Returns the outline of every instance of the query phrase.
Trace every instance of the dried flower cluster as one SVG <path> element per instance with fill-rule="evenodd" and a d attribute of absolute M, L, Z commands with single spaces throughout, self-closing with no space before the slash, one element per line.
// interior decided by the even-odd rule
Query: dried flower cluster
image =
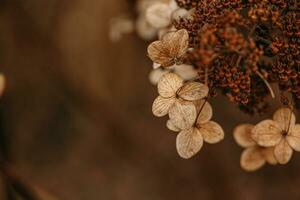
<path fill-rule="evenodd" d="M 294 114 L 290 108 L 285 107 L 277 110 L 274 114 L 272 119 L 264 120 L 255 125 L 247 124 L 243 124 L 236 127 L 234 131 L 234 137 L 237 143 L 242 147 L 246 148 L 241 156 L 241 165 L 245 170 L 252 171 L 257 169 L 263 166 L 266 162 L 273 165 L 278 164 L 285 164 L 289 162 L 292 156 L 293 151 L 300 151 L 300 124 L 295 123 L 296 119 Z"/>
<path fill-rule="evenodd" d="M 269 105 L 267 97 L 277 98 L 285 108 L 278 109 L 271 120 L 265 120 L 256 125 L 244 124 L 237 127 L 234 131 L 234 137 L 239 145 L 246 148 L 241 157 L 241 165 L 245 170 L 252 171 L 258 169 L 266 163 L 273 164 L 285 164 L 290 160 L 293 150 L 300 151 L 300 129 L 295 123 L 295 117 L 292 111 L 300 104 L 300 2 L 296 0 L 176 0 L 137 0 L 137 13 L 136 30 L 141 37 L 147 40 L 157 39 L 148 46 L 148 56 L 153 62 L 153 69 L 149 77 L 152 84 L 157 84 L 159 96 L 155 100 L 153 106 L 154 115 L 160 117 L 168 115 L 167 127 L 171 130 L 178 132 L 176 143 L 178 154 L 184 158 L 190 158 L 201 149 L 204 141 L 208 143 L 216 143 L 223 139 L 224 133 L 221 127 L 211 120 L 212 110 L 208 100 L 222 93 L 243 111 L 250 114 L 267 113 Z"/>

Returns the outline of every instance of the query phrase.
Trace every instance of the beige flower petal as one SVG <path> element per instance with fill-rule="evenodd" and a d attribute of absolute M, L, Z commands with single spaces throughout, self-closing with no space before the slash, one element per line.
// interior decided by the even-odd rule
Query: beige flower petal
<path fill-rule="evenodd" d="M 165 67 L 168 67 L 174 65 L 175 63 L 174 57 L 171 56 L 169 46 L 164 43 L 161 41 L 155 41 L 150 44 L 147 49 L 148 55 L 152 61 L 161 65 Z"/>
<path fill-rule="evenodd" d="M 163 38 L 167 40 L 163 40 L 166 41 L 170 46 L 170 53 L 171 57 L 175 58 L 179 58 L 185 54 L 188 49 L 189 41 L 189 36 L 187 30 L 183 29 L 181 29 L 176 32 L 172 34 L 172 37 L 168 36 L 167 36 Z M 166 35 L 168 35 L 167 33 Z"/>
<path fill-rule="evenodd" d="M 177 100 L 174 105 L 169 111 L 169 116 L 172 123 L 177 127 L 182 130 L 188 129 L 192 127 L 195 122 L 197 115 L 195 105 L 191 102 Z"/>
<path fill-rule="evenodd" d="M 296 122 L 295 116 L 291 109 L 289 108 L 280 108 L 274 113 L 273 117 L 274 121 L 278 122 L 279 126 L 280 124 L 281 129 L 286 131 L 291 129 L 291 127 L 295 125 L 295 120 Z"/>
<path fill-rule="evenodd" d="M 292 148 L 296 151 L 300 151 L 300 125 L 298 124 L 296 124 L 291 130 L 288 136 L 286 136 L 287 141 Z"/>
<path fill-rule="evenodd" d="M 255 125 L 252 131 L 252 138 L 261 146 L 265 147 L 269 147 L 277 145 L 280 141 L 282 137 L 281 130 L 281 129 L 278 124 L 278 123 L 272 120 L 265 120 Z"/>
<path fill-rule="evenodd" d="M 200 133 L 201 133 L 203 137 L 205 142 L 212 144 L 220 142 L 224 137 L 224 132 L 221 126 L 217 123 L 213 121 L 209 121 L 209 122 L 202 124 L 201 123 L 198 127 L 198 123 L 197 126 L 198 128 Z"/>
<path fill-rule="evenodd" d="M 159 96 L 155 99 L 155 100 L 152 106 L 152 111 L 155 116 L 160 117 L 167 115 L 171 107 L 174 103 L 176 99 L 175 98 L 175 97 L 166 98 Z"/>
<path fill-rule="evenodd" d="M 240 163 L 242 168 L 247 171 L 254 171 L 260 168 L 265 164 L 265 160 L 261 152 L 259 147 L 255 146 L 256 147 L 251 147 L 244 150 L 241 156 Z"/>
<path fill-rule="evenodd" d="M 157 29 L 156 29 L 149 24 L 144 17 L 139 16 L 136 22 L 135 28 L 136 26 L 136 31 L 139 36 L 140 37 L 145 40 L 152 40 L 156 37 L 157 33 Z"/>
<path fill-rule="evenodd" d="M 183 85 L 183 81 L 177 74 L 173 73 L 167 73 L 166 75 L 165 73 L 159 81 L 158 84 L 158 92 L 161 96 L 166 98 L 175 96 L 178 89 Z"/>
<path fill-rule="evenodd" d="M 186 100 L 192 101 L 201 99 L 207 96 L 209 90 L 207 86 L 201 83 L 197 82 L 189 82 L 185 84 L 184 84 L 180 90 L 178 91 L 178 95 L 182 98 Z"/>
<path fill-rule="evenodd" d="M 173 124 L 171 120 L 168 120 L 166 124 L 167 128 L 170 130 L 175 132 L 179 132 L 181 130 Z"/>
<path fill-rule="evenodd" d="M 239 125 L 234 129 L 233 134 L 234 138 L 238 145 L 245 148 L 248 147 L 256 145 L 256 143 L 252 138 L 252 130 L 254 127 L 254 125 L 250 124 L 242 124 L 240 125 Z"/>
<path fill-rule="evenodd" d="M 203 100 L 198 100 L 194 102 L 194 103 L 196 107 L 198 116 L 197 120 L 197 124 L 201 124 L 210 121 L 213 115 L 213 111 L 212 107 L 207 101 Z"/>
<path fill-rule="evenodd" d="M 261 148 L 261 151 L 265 159 L 268 163 L 272 165 L 276 165 L 278 163 L 276 159 L 275 160 L 274 151 L 274 147 L 269 147 L 265 148 Z"/>
<path fill-rule="evenodd" d="M 146 13 L 146 18 L 149 23 L 152 26 L 158 29 L 163 28 L 167 26 L 171 23 L 171 17 L 172 11 L 169 6 L 168 4 L 157 2 L 159 3 L 156 3 L 147 8 Z"/>
<path fill-rule="evenodd" d="M 176 141 L 176 145 L 177 151 L 180 156 L 181 157 L 185 159 L 191 158 L 193 156 L 198 152 L 200 151 L 203 145 L 203 140 L 202 136 L 198 130 L 197 128 L 190 128 L 192 129 L 185 130 L 180 132 L 177 136 Z"/>
<path fill-rule="evenodd" d="M 288 163 L 292 156 L 293 152 L 292 148 L 290 146 L 285 138 L 283 138 L 277 146 L 276 144 L 274 151 L 274 155 L 279 164 L 284 164 Z"/>

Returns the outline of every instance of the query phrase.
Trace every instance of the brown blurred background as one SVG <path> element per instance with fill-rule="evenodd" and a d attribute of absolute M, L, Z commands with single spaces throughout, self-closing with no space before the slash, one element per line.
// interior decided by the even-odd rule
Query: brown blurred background
<path fill-rule="evenodd" d="M 246 173 L 239 168 L 239 157 L 242 150 L 235 144 L 231 133 L 235 124 L 250 121 L 254 123 L 260 118 L 254 118 L 241 113 L 224 99 L 219 97 L 212 102 L 214 109 L 214 119 L 222 124 L 227 132 L 224 141 L 216 145 L 205 144 L 200 153 L 191 160 L 183 160 L 177 155 L 175 147 L 175 135 L 165 128 L 165 119 L 154 118 L 151 113 L 151 104 L 157 93 L 155 88 L 148 82 L 148 74 L 152 66 L 146 55 L 147 43 L 140 40 L 134 35 L 128 35 L 118 43 L 112 44 L 108 38 L 108 24 L 110 18 L 130 11 L 130 6 L 123 0 L 0 0 L 0 69 L 7 77 L 7 87 L 4 95 L 1 99 L 1 131 L 8 136 L 9 154 L 11 160 L 19 173 L 32 184 L 42 187 L 62 200 L 166 200 L 201 199 L 206 200 L 217 199 L 250 200 L 282 199 L 295 200 L 300 199 L 300 154 L 295 154 L 292 161 L 286 166 L 267 166 L 255 173 Z"/>

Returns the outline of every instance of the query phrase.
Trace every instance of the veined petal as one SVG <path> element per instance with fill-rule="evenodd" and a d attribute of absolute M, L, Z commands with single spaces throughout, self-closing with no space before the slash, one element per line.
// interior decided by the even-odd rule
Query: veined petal
<path fill-rule="evenodd" d="M 161 41 L 154 41 L 149 45 L 147 49 L 148 55 L 152 61 L 161 65 L 165 67 L 167 67 L 171 66 L 175 63 L 174 58 L 170 56 L 170 53 L 168 47 Z"/>
<path fill-rule="evenodd" d="M 281 131 L 282 131 L 278 123 L 272 120 L 265 120 L 255 125 L 252 131 L 252 138 L 261 146 L 265 147 L 269 147 L 277 145 L 280 141 L 282 137 Z"/>
<path fill-rule="evenodd" d="M 209 90 L 207 86 L 201 83 L 197 82 L 189 82 L 185 84 L 184 84 L 178 92 L 178 95 L 182 98 L 186 100 L 188 100 L 192 101 L 201 99 L 207 96 Z"/>
<path fill-rule="evenodd" d="M 178 58 L 184 55 L 188 49 L 189 42 L 189 38 L 188 31 L 184 29 L 182 29 L 177 31 L 170 37 L 171 36 L 164 37 L 166 43 L 167 42 L 170 46 L 170 55 L 174 58 Z"/>
<path fill-rule="evenodd" d="M 171 120 L 168 120 L 166 124 L 167 128 L 170 130 L 175 132 L 179 132 L 181 130 L 173 124 Z"/>
<path fill-rule="evenodd" d="M 290 108 L 280 108 L 275 112 L 273 116 L 273 120 L 277 122 L 280 125 L 281 129 L 286 131 L 291 129 L 295 124 L 296 119 L 294 114 Z"/>
<path fill-rule="evenodd" d="M 300 125 L 298 124 L 296 124 L 293 128 L 292 126 L 291 132 L 290 130 L 289 135 L 286 136 L 287 141 L 292 148 L 296 151 L 300 151 Z"/>
<path fill-rule="evenodd" d="M 158 83 L 158 92 L 161 96 L 166 98 L 175 96 L 177 91 L 183 84 L 183 80 L 177 74 L 173 73 L 167 73 L 162 76 Z"/>
<path fill-rule="evenodd" d="M 261 151 L 265 159 L 268 163 L 272 165 L 276 165 L 278 163 L 276 159 L 275 160 L 274 151 L 274 147 L 269 147 L 261 149 Z"/>
<path fill-rule="evenodd" d="M 197 115 L 195 105 L 191 102 L 184 101 L 180 100 L 177 100 L 172 108 L 170 109 L 169 114 L 170 119 L 173 124 L 174 125 L 180 129 L 183 130 L 191 128 L 195 122 Z"/>
<path fill-rule="evenodd" d="M 212 107 L 207 101 L 203 100 L 198 100 L 193 103 L 195 104 L 198 116 L 197 120 L 197 124 L 202 124 L 207 122 L 210 121 L 213 115 L 213 111 Z"/>
<path fill-rule="evenodd" d="M 180 156 L 181 157 L 185 159 L 191 158 L 193 156 L 198 152 L 200 151 L 203 145 L 203 140 L 202 136 L 198 130 L 197 128 L 190 128 L 190 129 L 182 131 L 177 135 L 176 141 L 176 145 L 177 151 Z"/>
<path fill-rule="evenodd" d="M 234 138 L 238 145 L 245 148 L 248 147 L 256 145 L 256 143 L 252 138 L 252 130 L 254 127 L 254 125 L 250 124 L 242 124 L 240 125 L 239 125 L 234 129 L 233 134 Z"/>
<path fill-rule="evenodd" d="M 292 148 L 290 146 L 285 138 L 283 138 L 277 146 L 276 144 L 274 151 L 274 155 L 279 164 L 285 164 L 289 162 L 292 156 L 293 152 Z"/>
<path fill-rule="evenodd" d="M 205 142 L 212 144 L 220 142 L 224 137 L 224 132 L 221 126 L 217 123 L 213 121 L 209 121 L 209 122 L 202 124 L 201 123 L 198 127 L 198 123 L 197 126 L 198 128 L 200 133 L 201 133 L 203 137 Z"/>
<path fill-rule="evenodd" d="M 155 100 L 152 106 L 152 111 L 155 116 L 160 117 L 167 115 L 170 109 L 174 103 L 175 101 L 175 97 L 166 98 L 159 96 L 155 99 Z"/>
<path fill-rule="evenodd" d="M 265 164 L 265 160 L 262 154 L 261 153 L 260 148 L 256 146 L 252 147 L 250 147 L 244 150 L 241 156 L 240 163 L 242 168 L 247 171 L 254 171 L 260 168 Z"/>

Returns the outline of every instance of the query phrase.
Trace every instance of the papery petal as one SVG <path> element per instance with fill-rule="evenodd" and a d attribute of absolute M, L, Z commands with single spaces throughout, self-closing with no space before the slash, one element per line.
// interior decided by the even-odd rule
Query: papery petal
<path fill-rule="evenodd" d="M 183 85 L 183 81 L 177 74 L 173 73 L 167 73 L 166 75 L 165 73 L 159 81 L 158 84 L 158 93 L 163 97 L 171 97 L 175 96 L 178 89 Z"/>
<path fill-rule="evenodd" d="M 160 117 L 167 115 L 170 109 L 174 103 L 175 101 L 175 97 L 166 98 L 159 96 L 155 99 L 155 100 L 152 106 L 152 111 L 155 116 Z"/>
<path fill-rule="evenodd" d="M 168 5 L 164 3 L 158 3 L 160 2 L 156 3 L 147 8 L 146 13 L 146 18 L 149 23 L 150 24 L 154 27 L 158 29 L 163 28 L 167 26 L 171 23 L 171 15 L 172 11 Z"/>
<path fill-rule="evenodd" d="M 203 137 L 205 142 L 212 144 L 220 142 L 224 137 L 224 132 L 221 126 L 217 123 L 213 121 L 209 121 L 209 122 L 202 124 L 201 123 L 198 127 L 198 123 L 197 126 L 198 128 L 200 133 L 201 133 Z"/>
<path fill-rule="evenodd" d="M 167 128 L 170 130 L 175 132 L 179 132 L 181 130 L 173 124 L 171 120 L 168 120 L 166 124 Z"/>
<path fill-rule="evenodd" d="M 210 121 L 213 115 L 213 110 L 211 105 L 207 101 L 203 100 L 198 100 L 193 103 L 195 104 L 198 116 L 197 120 L 197 124 L 201 124 Z"/>
<path fill-rule="evenodd" d="M 178 95 L 182 98 L 186 100 L 188 100 L 192 101 L 201 99 L 207 96 L 209 90 L 207 86 L 201 83 L 197 82 L 189 82 L 185 84 L 184 84 L 178 92 Z"/>
<path fill-rule="evenodd" d="M 182 130 L 188 129 L 192 127 L 195 122 L 197 115 L 195 105 L 191 102 L 177 100 L 170 110 L 169 112 L 169 116 L 172 123 L 177 127 Z"/>
<path fill-rule="evenodd" d="M 189 40 L 189 36 L 187 30 L 183 29 L 182 29 L 175 32 L 170 32 L 165 34 L 162 38 L 163 43 L 168 47 L 170 57 L 174 58 L 178 58 L 182 56 L 188 50 Z"/>
<path fill-rule="evenodd" d="M 238 145 L 240 145 L 242 147 L 248 147 L 256 145 L 256 143 L 252 138 L 252 130 L 254 127 L 254 125 L 250 124 L 243 124 L 239 125 L 234 129 L 233 134 L 234 138 Z"/>
<path fill-rule="evenodd" d="M 150 44 L 147 49 L 148 55 L 153 62 L 160 64 L 165 67 L 168 67 L 173 65 L 174 63 L 175 65 L 174 56 L 173 58 L 170 54 L 169 46 L 166 46 L 163 42 L 159 41 L 155 41 Z"/>
<path fill-rule="evenodd" d="M 241 156 L 241 158 L 240 163 L 242 168 L 247 171 L 254 171 L 262 167 L 265 163 L 266 162 L 262 154 L 261 153 L 260 148 L 256 146 L 252 147 L 250 147 L 244 150 Z"/>
<path fill-rule="evenodd" d="M 265 120 L 255 125 L 252 131 L 252 137 L 260 146 L 267 147 L 274 146 L 279 143 L 282 137 L 281 131 L 282 131 L 278 123 L 272 120 Z"/>
<path fill-rule="evenodd" d="M 274 147 L 269 147 L 261 149 L 261 151 L 265 159 L 268 163 L 272 165 L 276 165 L 278 163 L 276 159 L 275 160 L 274 151 Z"/>
<path fill-rule="evenodd" d="M 298 124 L 297 124 L 293 127 L 292 128 L 289 134 L 289 135 L 286 136 L 287 141 L 292 148 L 296 151 L 300 151 L 300 125 Z"/>
<path fill-rule="evenodd" d="M 274 151 L 274 155 L 279 164 L 285 164 L 289 162 L 292 156 L 293 152 L 292 148 L 290 146 L 285 138 L 283 138 L 277 146 L 276 144 Z"/>
<path fill-rule="evenodd" d="M 290 108 L 280 108 L 275 112 L 273 116 L 273 120 L 277 122 L 280 125 L 281 129 L 286 131 L 291 129 L 295 124 L 296 119 L 294 114 Z"/>
<path fill-rule="evenodd" d="M 178 154 L 183 158 L 187 159 L 190 158 L 200 151 L 203 145 L 203 140 L 202 136 L 198 130 L 197 128 L 193 128 L 186 130 L 182 131 L 177 135 L 176 142 L 176 146 Z"/>

